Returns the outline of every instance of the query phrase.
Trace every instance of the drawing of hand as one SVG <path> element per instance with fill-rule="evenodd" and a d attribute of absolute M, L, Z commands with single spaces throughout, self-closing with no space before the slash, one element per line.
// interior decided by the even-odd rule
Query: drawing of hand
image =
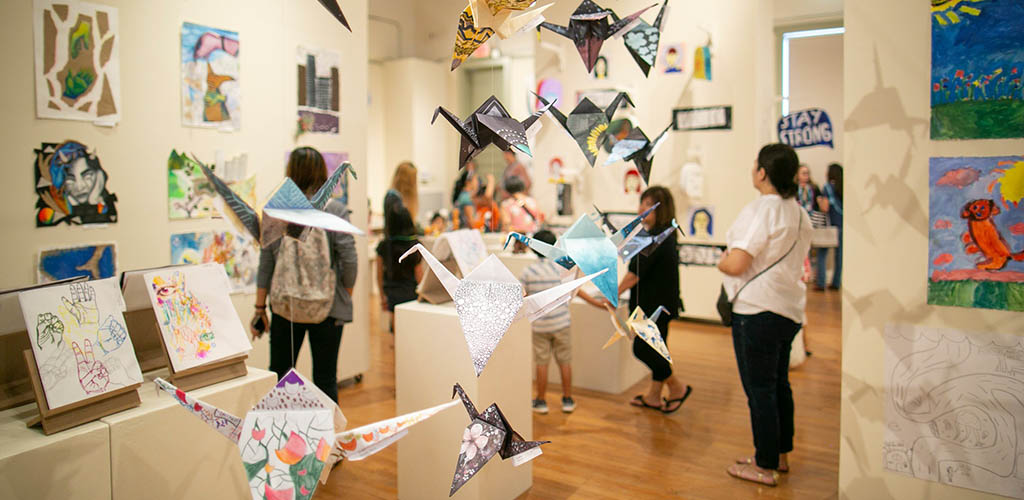
<path fill-rule="evenodd" d="M 99 313 L 95 301 L 95 291 L 90 285 L 83 283 L 70 284 L 71 297 L 61 297 L 61 304 L 58 311 L 65 328 L 65 342 L 79 341 L 92 337 L 97 333 Z"/>
<path fill-rule="evenodd" d="M 114 351 L 122 345 L 128 337 L 128 333 L 124 326 L 113 317 L 113 315 L 109 315 L 99 329 L 98 334 L 98 339 L 101 349 L 107 354 Z"/>
<path fill-rule="evenodd" d="M 44 348 L 44 344 L 55 343 L 59 346 L 63 340 L 64 325 L 61 321 L 55 314 L 49 312 L 45 312 L 38 315 L 36 331 L 37 337 L 37 344 L 40 349 Z"/>
<path fill-rule="evenodd" d="M 72 349 L 76 358 L 76 362 L 80 384 L 87 394 L 91 394 L 103 392 L 109 384 L 109 374 L 106 367 L 99 361 L 95 360 L 91 341 L 85 338 L 84 343 L 84 354 L 77 343 L 72 343 Z"/>

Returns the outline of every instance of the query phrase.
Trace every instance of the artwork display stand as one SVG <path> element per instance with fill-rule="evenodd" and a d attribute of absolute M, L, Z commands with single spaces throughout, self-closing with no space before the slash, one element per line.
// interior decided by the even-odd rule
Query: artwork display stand
<path fill-rule="evenodd" d="M 233 379 L 246 376 L 248 372 L 245 362 L 248 357 L 247 353 L 215 361 L 181 371 L 175 371 L 170 361 L 169 354 L 165 351 L 164 359 L 170 371 L 169 381 L 180 389 L 188 391 Z"/>
<path fill-rule="evenodd" d="M 0 411 L 32 402 L 34 395 L 28 371 L 24 370 L 24 365 L 18 353 L 31 349 L 30 341 L 25 330 L 0 335 Z"/>
<path fill-rule="evenodd" d="M 148 309 L 144 309 L 125 312 L 124 316 L 126 326 L 130 334 L 134 350 L 142 372 L 146 372 L 169 366 L 164 350 L 158 323 L 153 308 L 149 307 Z"/>
<path fill-rule="evenodd" d="M 137 390 L 141 384 L 135 384 L 90 398 L 53 410 L 48 406 L 32 349 L 23 350 L 24 359 L 39 412 L 39 416 L 28 421 L 26 425 L 30 427 L 41 424 L 44 434 L 48 435 L 105 417 L 109 415 L 141 405 L 141 400 Z"/>

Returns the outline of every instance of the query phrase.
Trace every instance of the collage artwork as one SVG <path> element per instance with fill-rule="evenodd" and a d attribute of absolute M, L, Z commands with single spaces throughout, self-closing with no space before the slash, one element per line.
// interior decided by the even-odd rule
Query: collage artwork
<path fill-rule="evenodd" d="M 242 233 L 229 230 L 212 230 L 173 234 L 170 236 L 171 264 L 193 264 L 216 263 L 221 264 L 228 276 L 232 293 L 254 293 L 256 284 L 256 276 L 259 260 L 259 246 L 253 239 Z"/>
<path fill-rule="evenodd" d="M 168 160 L 168 210 L 170 220 L 218 217 L 217 202 L 219 196 L 201 171 L 185 161 L 182 153 L 172 150 Z M 242 158 L 228 162 L 226 166 L 228 184 L 236 193 L 250 204 L 254 204 L 256 199 L 256 176 L 245 178 L 244 154 Z M 240 174 L 233 175 L 233 163 L 241 163 Z"/>

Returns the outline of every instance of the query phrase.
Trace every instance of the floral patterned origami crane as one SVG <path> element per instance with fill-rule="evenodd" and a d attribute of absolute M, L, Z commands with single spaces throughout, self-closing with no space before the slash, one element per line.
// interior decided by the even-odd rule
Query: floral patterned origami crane
<path fill-rule="evenodd" d="M 648 317 L 638 305 L 624 325 L 612 309 L 608 309 L 615 331 L 606 343 L 602 349 L 609 347 L 621 338 L 634 339 L 637 335 L 649 345 L 671 364 L 672 360 L 667 345 L 663 339 L 656 323 L 661 314 L 669 314 L 668 310 L 663 306 L 659 306 L 652 316 Z"/>

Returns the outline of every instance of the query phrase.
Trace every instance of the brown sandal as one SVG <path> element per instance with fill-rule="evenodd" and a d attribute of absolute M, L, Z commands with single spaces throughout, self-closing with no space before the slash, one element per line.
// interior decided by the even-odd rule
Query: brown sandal
<path fill-rule="evenodd" d="M 756 465 L 755 458 L 753 457 L 749 457 L 745 458 L 740 458 L 735 460 L 735 464 L 739 464 Z M 789 469 L 788 464 L 784 466 L 780 464 L 780 465 L 776 470 L 780 473 L 788 473 Z"/>
<path fill-rule="evenodd" d="M 753 465 L 745 464 L 733 464 L 727 468 L 727 473 L 733 477 L 761 484 L 766 486 L 773 487 L 777 486 L 778 476 L 777 472 L 772 470 L 770 474 L 765 474 L 757 470 Z"/>

